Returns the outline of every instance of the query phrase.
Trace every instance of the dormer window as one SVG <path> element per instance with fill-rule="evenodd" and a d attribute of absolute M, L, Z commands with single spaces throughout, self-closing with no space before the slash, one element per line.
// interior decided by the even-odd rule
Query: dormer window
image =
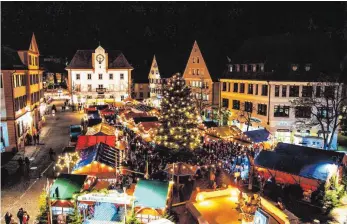
<path fill-rule="evenodd" d="M 264 64 L 261 64 L 260 67 L 261 72 L 264 72 Z"/>
<path fill-rule="evenodd" d="M 247 65 L 243 65 L 244 68 L 244 72 L 247 72 L 248 68 L 247 70 Z"/>
<path fill-rule="evenodd" d="M 310 64 L 306 64 L 305 66 L 305 70 L 308 71 L 310 71 L 311 67 L 311 65 Z"/>
<path fill-rule="evenodd" d="M 233 65 L 229 65 L 229 71 L 232 72 L 233 72 Z"/>
<path fill-rule="evenodd" d="M 236 66 L 236 71 L 239 72 L 240 72 L 240 65 L 238 63 Z"/>
<path fill-rule="evenodd" d="M 292 69 L 293 71 L 297 71 L 298 69 L 298 65 L 292 65 Z"/>
<path fill-rule="evenodd" d="M 253 72 L 256 72 L 257 70 L 257 65 L 254 64 L 252 67 L 253 67 Z"/>

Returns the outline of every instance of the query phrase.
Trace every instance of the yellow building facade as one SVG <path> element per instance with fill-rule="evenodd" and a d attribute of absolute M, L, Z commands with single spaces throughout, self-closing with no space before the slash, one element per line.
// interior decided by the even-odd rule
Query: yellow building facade
<path fill-rule="evenodd" d="M 43 102 L 44 92 L 43 94 L 42 74 L 43 70 L 40 69 L 39 62 L 39 51 L 35 36 L 33 33 L 29 46 L 28 44 L 28 49 L 15 50 L 5 47 L 1 47 L 4 52 L 3 56 L 7 59 L 4 59 L 5 63 L 2 62 L 2 81 L 2 96 L 1 119 L 2 151 L 9 151 L 15 148 L 19 150 L 23 149 L 25 145 L 25 139 L 28 134 L 35 134 L 42 125 L 42 120 L 45 110 L 45 103 Z"/>

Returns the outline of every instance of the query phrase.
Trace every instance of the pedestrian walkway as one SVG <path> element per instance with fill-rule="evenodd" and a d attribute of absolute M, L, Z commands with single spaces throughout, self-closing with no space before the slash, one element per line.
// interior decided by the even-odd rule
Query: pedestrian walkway
<path fill-rule="evenodd" d="M 49 134 L 51 128 L 47 126 L 43 126 L 40 132 L 40 143 L 39 145 L 35 145 L 25 146 L 24 150 L 22 150 L 16 153 L 12 158 L 7 158 L 10 160 L 8 161 L 4 161 L 4 165 L 1 167 L 5 168 L 10 176 L 17 172 L 17 171 L 19 167 L 18 161 L 20 158 L 25 159 L 23 158 L 28 157 L 30 161 L 33 161 L 39 152 L 41 148 L 45 145 L 45 139 Z"/>

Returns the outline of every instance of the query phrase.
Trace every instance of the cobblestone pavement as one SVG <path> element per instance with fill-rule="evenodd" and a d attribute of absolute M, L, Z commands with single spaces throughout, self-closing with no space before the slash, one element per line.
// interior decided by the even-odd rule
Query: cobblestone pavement
<path fill-rule="evenodd" d="M 52 169 L 52 162 L 49 158 L 48 150 L 51 148 L 58 154 L 60 154 L 63 148 L 69 144 L 69 125 L 74 124 L 80 124 L 82 114 L 75 112 L 59 112 L 60 108 L 58 105 L 63 102 L 52 102 L 57 106 L 58 112 L 55 117 L 48 114 L 45 125 L 42 129 L 40 138 L 41 144 L 38 146 L 32 146 L 25 149 L 25 156 L 29 157 L 31 161 L 29 171 L 29 175 L 25 175 L 27 171 L 26 169 L 20 170 L 16 158 L 19 158 L 19 154 L 15 156 L 10 163 L 6 164 L 9 174 L 8 182 L 2 187 L 1 194 L 1 223 L 4 223 L 3 217 L 7 211 L 11 212 L 15 217 L 19 208 L 21 207 L 28 212 L 32 220 L 34 220 L 38 214 L 38 198 L 47 181 L 47 178 L 51 179 Z M 40 174 L 44 175 L 40 178 Z"/>

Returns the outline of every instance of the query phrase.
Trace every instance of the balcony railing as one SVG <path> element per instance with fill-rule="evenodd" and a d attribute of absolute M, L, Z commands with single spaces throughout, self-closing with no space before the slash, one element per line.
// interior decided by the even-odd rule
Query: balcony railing
<path fill-rule="evenodd" d="M 99 94 L 104 94 L 106 92 L 106 88 L 96 88 L 96 92 Z"/>

